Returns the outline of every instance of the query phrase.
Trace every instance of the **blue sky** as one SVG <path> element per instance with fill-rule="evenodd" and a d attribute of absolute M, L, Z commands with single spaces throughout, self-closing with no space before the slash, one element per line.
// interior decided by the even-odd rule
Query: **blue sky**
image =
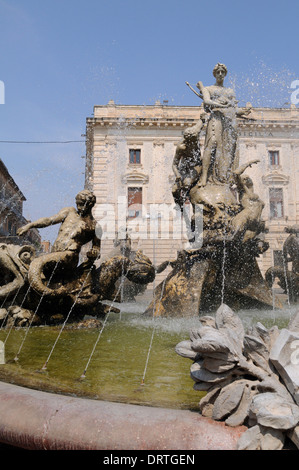
<path fill-rule="evenodd" d="M 118 104 L 153 104 L 157 99 L 168 100 L 171 105 L 198 105 L 197 99 L 185 85 L 186 80 L 193 84 L 200 80 L 207 85 L 213 83 L 212 69 L 217 62 L 225 62 L 229 71 L 226 81 L 234 86 L 241 104 L 250 100 L 254 106 L 289 107 L 292 80 L 299 79 L 298 46 L 299 1 L 239 0 L 152 0 L 148 2 L 131 0 L 0 0 L 0 42 L 1 48 L 0 79 L 5 85 L 5 104 L 0 104 L 0 140 L 35 141 L 55 141 L 84 140 L 86 117 L 92 115 L 94 105 L 106 104 L 111 98 Z M 9 144 L 0 142 L 0 156 L 26 197 L 24 216 L 33 219 L 54 213 L 66 205 L 73 205 L 75 195 L 84 186 L 84 142 L 68 144 Z M 51 237 L 50 233 L 43 229 L 43 238 Z"/>

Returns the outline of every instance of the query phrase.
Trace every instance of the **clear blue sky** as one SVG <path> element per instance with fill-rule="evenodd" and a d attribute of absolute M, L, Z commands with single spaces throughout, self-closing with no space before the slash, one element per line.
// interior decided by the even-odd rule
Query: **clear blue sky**
<path fill-rule="evenodd" d="M 186 80 L 194 84 L 200 79 L 205 85 L 213 83 L 212 69 L 217 62 L 225 62 L 229 71 L 226 81 L 235 86 L 237 95 L 241 102 L 251 101 L 253 105 L 284 107 L 290 100 L 290 83 L 299 77 L 298 48 L 298 30 L 299 2 L 295 0 L 225 0 L 154 0 L 148 1 L 134 0 L 0 0 L 0 34 L 1 46 L 0 79 L 5 85 L 5 104 L 0 104 L 0 140 L 35 141 L 52 141 L 83 140 L 86 117 L 91 116 L 94 104 L 105 104 L 112 98 L 118 104 L 152 104 L 158 99 L 167 100 L 174 105 L 198 105 L 197 99 L 185 85 Z M 73 205 L 75 195 L 84 186 L 84 143 L 62 144 L 6 144 L 0 142 L 0 156 L 26 197 L 24 216 L 33 219 L 54 213 L 66 205 Z M 44 229 L 42 234 L 45 239 L 48 233 Z"/>

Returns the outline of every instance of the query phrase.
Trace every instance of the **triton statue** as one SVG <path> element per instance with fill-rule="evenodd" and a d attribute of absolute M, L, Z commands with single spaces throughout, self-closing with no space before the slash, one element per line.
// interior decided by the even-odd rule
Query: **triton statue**
<path fill-rule="evenodd" d="M 117 300 L 116 283 L 123 276 L 137 284 L 145 285 L 155 279 L 156 269 L 148 258 L 140 252 L 134 253 L 129 253 L 123 250 L 118 254 L 104 261 L 97 267 L 95 262 L 100 259 L 101 241 L 101 228 L 97 224 L 91 213 L 96 201 L 94 194 L 86 189 L 76 194 L 76 208 L 70 207 L 64 208 L 55 215 L 41 218 L 22 227 L 17 231 L 20 237 L 32 228 L 43 228 L 55 224 L 61 224 L 51 252 L 37 256 L 34 250 L 30 247 L 21 247 L 3 244 L 0 248 L 0 262 L 2 278 L 0 288 L 0 297 L 2 301 L 2 314 L 0 311 L 0 321 L 3 325 L 8 324 L 10 310 L 9 305 L 22 306 L 25 312 L 26 320 L 22 317 L 18 308 L 18 324 L 24 326 L 29 322 L 49 324 L 65 322 L 71 312 L 69 322 L 81 321 L 86 314 L 98 317 L 103 316 L 109 307 L 101 302 L 105 300 Z M 86 260 L 79 264 L 81 250 L 88 242 L 92 246 L 86 253 Z M 7 307 L 7 315 L 3 313 Z M 27 316 L 30 310 L 32 315 Z"/>

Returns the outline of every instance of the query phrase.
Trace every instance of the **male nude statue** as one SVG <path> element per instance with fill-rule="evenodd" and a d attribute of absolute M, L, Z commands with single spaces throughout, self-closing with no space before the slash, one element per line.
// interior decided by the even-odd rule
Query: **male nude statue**
<path fill-rule="evenodd" d="M 91 264 L 100 257 L 101 240 L 96 232 L 96 222 L 91 213 L 93 207 L 96 201 L 94 194 L 86 189 L 77 194 L 76 199 L 77 210 L 73 207 L 67 207 L 62 209 L 55 215 L 48 217 L 41 218 L 34 222 L 31 222 L 20 228 L 16 233 L 20 236 L 24 235 L 27 231 L 33 228 L 44 228 L 56 224 L 61 223 L 58 235 L 53 245 L 51 253 L 43 255 L 37 258 L 31 263 L 28 275 L 29 281 L 32 287 L 38 291 L 42 290 L 43 294 L 53 295 L 58 290 L 48 289 L 41 281 L 44 268 L 48 265 L 54 268 L 59 265 L 59 271 L 61 267 L 68 270 L 73 270 L 77 267 L 82 246 L 89 242 L 92 242 L 92 249 L 85 254 Z"/>
<path fill-rule="evenodd" d="M 194 126 L 187 128 L 184 132 L 183 137 L 177 146 L 172 165 L 172 168 L 176 179 L 172 189 L 172 194 L 175 202 L 183 211 L 183 207 L 190 190 L 198 180 L 201 172 L 201 155 L 198 140 L 200 131 L 203 125 L 204 118 L 201 118 Z"/>
<path fill-rule="evenodd" d="M 243 233 L 244 234 L 246 230 L 253 232 L 253 235 L 259 233 L 264 228 L 264 224 L 261 220 L 262 211 L 265 205 L 264 203 L 254 191 L 253 183 L 250 177 L 242 174 L 246 168 L 251 166 L 259 162 L 259 160 L 253 160 L 243 165 L 233 172 L 239 195 L 239 199 L 242 209 L 232 220 L 233 238 Z M 243 241 L 245 241 L 244 237 Z"/>

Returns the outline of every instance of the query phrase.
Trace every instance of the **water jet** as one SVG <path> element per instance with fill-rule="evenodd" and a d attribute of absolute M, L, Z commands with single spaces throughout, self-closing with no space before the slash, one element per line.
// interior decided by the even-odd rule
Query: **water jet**
<path fill-rule="evenodd" d="M 250 108 L 238 108 L 233 91 L 223 86 L 226 68 L 222 63 L 214 68 L 215 85 L 207 87 L 198 81 L 199 96 L 203 99 L 205 112 L 195 124 L 186 129 L 175 151 L 176 180 L 172 192 L 178 211 L 184 213 L 184 205 L 189 201 L 192 207 L 191 231 L 188 243 L 177 257 L 158 266 L 140 251 L 129 250 L 129 237 L 125 237 L 116 255 L 98 265 L 102 244 L 92 213 L 95 200 L 92 191 L 85 190 L 76 196 L 77 208 L 64 208 L 57 215 L 39 219 L 20 229 L 19 236 L 34 226 L 41 228 L 60 222 L 60 230 L 52 253 L 38 257 L 28 249 L 24 259 L 19 250 L 3 245 L 0 254 L 0 263 L 7 282 L 1 282 L 0 295 L 8 314 L 2 318 L 0 338 L 6 340 L 6 364 L 0 366 L 1 417 L 0 441 L 22 447 L 40 449 L 211 449 L 236 448 L 247 427 L 247 414 L 234 428 L 217 421 L 221 414 L 200 416 L 198 402 L 204 403 L 205 411 L 219 408 L 219 404 L 204 398 L 211 392 L 209 379 L 219 381 L 224 390 L 237 380 L 233 372 L 225 374 L 225 385 L 217 374 L 233 370 L 237 375 L 248 366 L 240 345 L 235 339 L 235 323 L 243 331 L 233 310 L 229 310 L 229 321 L 218 316 L 225 303 L 241 315 L 248 311 L 252 329 L 256 313 L 260 322 L 261 308 L 270 318 L 269 330 L 281 319 L 283 328 L 287 329 L 291 311 L 286 314 L 281 301 L 273 296 L 273 291 L 260 272 L 257 258 L 269 248 L 263 237 L 267 230 L 262 217 L 264 203 L 254 191 L 254 181 L 246 175 L 247 168 L 259 164 L 258 158 L 240 166 L 236 152 L 237 136 L 236 119 L 250 119 Z M 120 277 L 144 286 L 150 284 L 167 267 L 172 269 L 160 284 L 154 286 L 153 299 L 140 307 L 138 314 L 124 310 L 124 304 L 118 302 L 121 288 Z M 204 332 L 217 337 L 218 357 L 202 357 Z M 243 382 L 241 377 L 238 382 L 238 393 L 243 396 L 245 388 L 255 393 L 254 385 Z M 79 252 L 86 242 L 93 244 L 86 254 L 86 260 L 79 264 Z M 78 328 L 88 316 L 100 322 L 91 328 Z M 190 378 L 185 365 L 185 357 L 194 360 Z M 205 142 L 202 149 L 199 144 L 199 135 L 205 128 Z M 239 337 L 248 341 L 246 353 L 252 359 L 248 336 L 243 334 Z M 211 364 L 214 368 L 207 374 L 200 361 Z M 180 344 L 190 331 L 195 332 L 188 343 Z M 208 350 L 211 346 L 211 336 L 204 344 Z M 277 386 L 277 393 L 283 394 L 283 385 Z M 259 334 L 266 333 L 267 328 L 259 327 Z M 223 357 L 224 351 L 229 356 L 228 365 Z M 236 350 L 227 346 L 228 337 Z M 200 320 L 211 323 L 198 327 Z M 19 310 L 9 309 L 11 301 Z M 34 416 L 36 420 L 31 426 L 27 423 Z M 262 342 L 251 338 L 262 349 Z M 5 409 L 13 410 L 9 417 Z M 15 364 L 8 363 L 14 357 Z"/>

